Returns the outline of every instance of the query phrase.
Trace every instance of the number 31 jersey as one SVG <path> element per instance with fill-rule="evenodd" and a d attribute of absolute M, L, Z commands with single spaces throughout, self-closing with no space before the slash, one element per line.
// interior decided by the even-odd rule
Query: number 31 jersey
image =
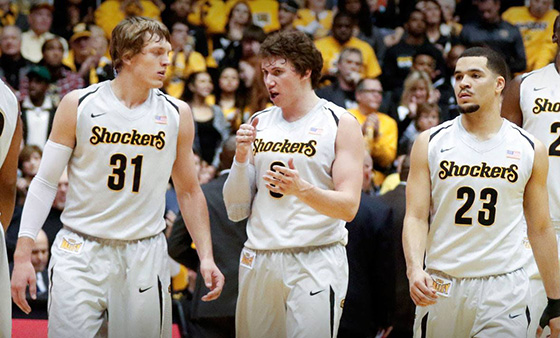
<path fill-rule="evenodd" d="M 441 271 L 452 276 L 462 278 L 481 277 L 511 272 L 521 267 L 523 261 L 521 247 L 524 234 L 523 219 L 523 199 L 525 187 L 532 173 L 534 154 L 534 144 L 532 136 L 505 119 L 497 135 L 488 140 L 480 141 L 466 131 L 461 123 L 462 115 L 452 120 L 431 129 L 428 151 L 428 158 L 432 193 L 432 221 L 429 229 L 426 256 L 426 268 Z"/>
<path fill-rule="evenodd" d="M 146 101 L 138 107 L 129 109 L 118 100 L 111 88 L 110 82 L 106 81 L 81 90 L 77 113 L 76 144 L 68 166 L 69 184 L 66 205 L 61 218 L 64 225 L 78 232 L 101 238 L 125 240 L 140 239 L 156 235 L 165 229 L 164 213 L 165 205 L 165 194 L 174 161 L 176 157 L 179 116 L 178 108 L 173 99 L 156 89 L 152 89 Z"/>
<path fill-rule="evenodd" d="M 558 176 L 560 172 L 560 85 L 560 75 L 556 69 L 554 62 L 547 66 L 524 75 L 521 83 L 520 92 L 520 106 L 522 110 L 523 118 L 523 128 L 540 140 L 547 148 L 549 159 L 549 170 L 547 186 L 549 193 L 549 199 L 551 219 L 558 230 L 560 226 L 560 180 Z"/>

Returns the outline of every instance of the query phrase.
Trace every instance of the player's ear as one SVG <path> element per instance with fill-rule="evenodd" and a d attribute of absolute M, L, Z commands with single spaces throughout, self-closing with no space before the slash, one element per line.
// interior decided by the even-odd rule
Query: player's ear
<path fill-rule="evenodd" d="M 310 78 L 311 77 L 312 71 L 311 69 L 307 69 L 301 77 L 302 79 L 306 80 Z"/>
<path fill-rule="evenodd" d="M 497 92 L 502 93 L 505 87 L 506 83 L 506 81 L 504 77 L 502 76 L 497 76 L 496 81 L 496 91 L 499 91 Z"/>

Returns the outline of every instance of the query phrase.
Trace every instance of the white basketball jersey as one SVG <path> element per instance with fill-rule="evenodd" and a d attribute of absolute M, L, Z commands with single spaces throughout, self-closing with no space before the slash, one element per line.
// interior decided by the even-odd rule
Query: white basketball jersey
<path fill-rule="evenodd" d="M 332 178 L 332 165 L 335 158 L 335 144 L 339 118 L 347 111 L 325 100 L 321 99 L 319 103 L 305 116 L 295 122 L 287 122 L 283 117 L 281 108 L 273 107 L 256 114 L 259 118 L 256 139 L 253 145 L 254 162 L 256 171 L 257 189 L 247 227 L 248 239 L 245 246 L 253 249 L 270 250 L 324 245 L 339 242 L 346 244 L 347 234 L 344 221 L 321 214 L 292 195 L 283 195 L 270 192 L 266 187 L 266 182 L 262 177 L 275 165 L 288 167 L 288 161 L 292 158 L 301 178 L 321 189 L 334 190 L 334 184 Z"/>
<path fill-rule="evenodd" d="M 522 267 L 523 254 L 521 249 L 524 232 L 523 223 L 523 197 L 526 184 L 532 173 L 534 154 L 533 137 L 507 120 L 504 121 L 500 130 L 494 137 L 486 141 L 480 141 L 466 131 L 461 123 L 462 115 L 452 120 L 431 129 L 428 157 L 431 181 L 433 214 L 428 235 L 426 259 L 427 268 L 441 271 L 452 276 L 461 278 L 480 277 L 508 273 Z"/>
<path fill-rule="evenodd" d="M 549 163 L 548 180 L 547 184 L 549 195 L 549 203 L 551 219 L 555 224 L 560 224 L 560 107 L 560 76 L 553 63 L 547 66 L 535 71 L 525 74 L 522 79 L 520 90 L 520 105 L 523 115 L 523 128 L 540 140 L 547 148 L 549 159 Z"/>
<path fill-rule="evenodd" d="M 19 114 L 19 110 L 17 98 L 7 85 L 0 80 L 0 167 L 2 166 L 11 146 L 12 138 L 16 127 Z"/>
<path fill-rule="evenodd" d="M 165 227 L 164 217 L 165 195 L 174 160 L 175 162 L 179 121 L 179 110 L 173 99 L 156 89 L 152 89 L 147 100 L 141 105 L 133 109 L 126 108 L 117 98 L 111 88 L 110 82 L 106 81 L 81 90 L 77 113 L 76 144 L 68 167 L 69 185 L 66 206 L 61 218 L 64 225 L 78 232 L 101 238 L 127 240 L 139 239 L 159 234 Z"/>

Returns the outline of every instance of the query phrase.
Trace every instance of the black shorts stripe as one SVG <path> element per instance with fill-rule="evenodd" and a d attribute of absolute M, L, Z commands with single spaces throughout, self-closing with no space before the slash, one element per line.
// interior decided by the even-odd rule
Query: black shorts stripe
<path fill-rule="evenodd" d="M 430 135 L 429 141 L 431 141 L 437 134 L 443 130 L 448 128 L 452 126 L 454 124 L 450 123 L 449 125 L 441 127 Z"/>
<path fill-rule="evenodd" d="M 52 297 L 49 295 L 52 295 L 53 283 L 53 277 L 54 269 L 54 265 L 53 265 L 50 270 L 49 277 L 49 282 L 50 282 L 48 294 L 49 294 L 48 301 L 47 312 L 51 313 L 50 312 L 50 309 L 52 301 Z"/>
<path fill-rule="evenodd" d="M 163 307 L 163 293 L 162 284 L 159 276 L 159 274 L 157 278 L 158 282 L 158 290 L 159 298 L 160 318 L 160 333 L 162 332 L 163 324 L 163 318 L 164 314 Z"/>
<path fill-rule="evenodd" d="M 530 144 L 533 149 L 535 149 L 534 142 L 519 129 L 518 127 L 512 126 L 512 128 L 518 131 Z"/>
<path fill-rule="evenodd" d="M 334 307 L 336 306 L 335 301 L 335 294 L 333 289 L 331 285 L 330 287 L 330 321 L 331 337 L 335 337 L 334 326 L 335 309 Z"/>
<path fill-rule="evenodd" d="M 527 324 L 528 328 L 531 322 L 531 319 L 529 307 L 527 306 L 526 308 L 526 312 L 525 313 L 527 318 L 528 326 Z"/>
<path fill-rule="evenodd" d="M 88 93 L 79 98 L 78 107 L 86 97 L 92 94 L 93 94 L 98 91 L 101 87 L 102 86 L 98 86 L 95 90 Z"/>
<path fill-rule="evenodd" d="M 427 332 L 427 324 L 429 312 L 427 313 L 426 313 L 422 319 L 421 324 L 421 338 L 426 338 Z"/>

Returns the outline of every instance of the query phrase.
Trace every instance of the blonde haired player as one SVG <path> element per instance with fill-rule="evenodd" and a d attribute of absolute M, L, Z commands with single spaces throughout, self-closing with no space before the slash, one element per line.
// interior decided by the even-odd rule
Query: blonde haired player
<path fill-rule="evenodd" d="M 201 275 L 210 291 L 202 300 L 212 300 L 219 296 L 224 280 L 213 259 L 206 204 L 197 179 L 192 149 L 194 130 L 190 108 L 183 102 L 166 95 L 157 89 L 163 85 L 170 52 L 169 33 L 163 24 L 155 20 L 139 17 L 132 17 L 121 21 L 113 31 L 110 50 L 117 76 L 113 81 L 100 83 L 71 93 L 64 97 L 57 110 L 52 132 L 45 147 L 39 171 L 30 186 L 23 212 L 12 279 L 12 293 L 15 303 L 26 313 L 32 311 L 25 299 L 25 289 L 29 284 L 31 296 L 35 296 L 35 279 L 30 257 L 33 241 L 42 225 L 55 196 L 58 179 L 67 164 L 69 183 L 66 206 L 61 218 L 64 225 L 53 244 L 49 272 L 50 282 L 49 337 L 69 337 L 75 335 L 125 337 L 171 337 L 170 280 L 166 240 L 162 232 L 165 228 L 164 213 L 165 193 L 170 175 L 174 182 L 180 207 L 197 248 L 201 263 Z"/>
<path fill-rule="evenodd" d="M 9 87 L 0 79 L 0 224 L 0 337 L 11 337 L 11 305 L 9 271 L 6 248 L 6 243 L 4 234 L 10 223 L 15 205 L 15 200 L 18 158 L 22 136 L 22 127 L 20 122 L 18 102 L 16 97 Z"/>
<path fill-rule="evenodd" d="M 466 50 L 458 60 L 455 71 L 455 92 L 462 114 L 458 117 L 421 134 L 413 146 L 407 192 L 407 204 L 403 235 L 403 244 L 406 258 L 411 297 L 418 307 L 414 327 L 415 337 L 525 337 L 530 320 L 529 301 L 529 281 L 523 266 L 522 238 L 524 234 L 523 217 L 527 220 L 529 238 L 541 273 L 548 297 L 553 299 L 541 317 L 541 323 L 550 326 L 554 338 L 560 333 L 560 275 L 554 231 L 550 225 L 546 188 L 547 160 L 544 146 L 532 136 L 500 116 L 501 94 L 506 82 L 507 67 L 502 57 L 491 49 L 478 47 Z M 422 269 L 425 255 L 426 270 Z"/>

